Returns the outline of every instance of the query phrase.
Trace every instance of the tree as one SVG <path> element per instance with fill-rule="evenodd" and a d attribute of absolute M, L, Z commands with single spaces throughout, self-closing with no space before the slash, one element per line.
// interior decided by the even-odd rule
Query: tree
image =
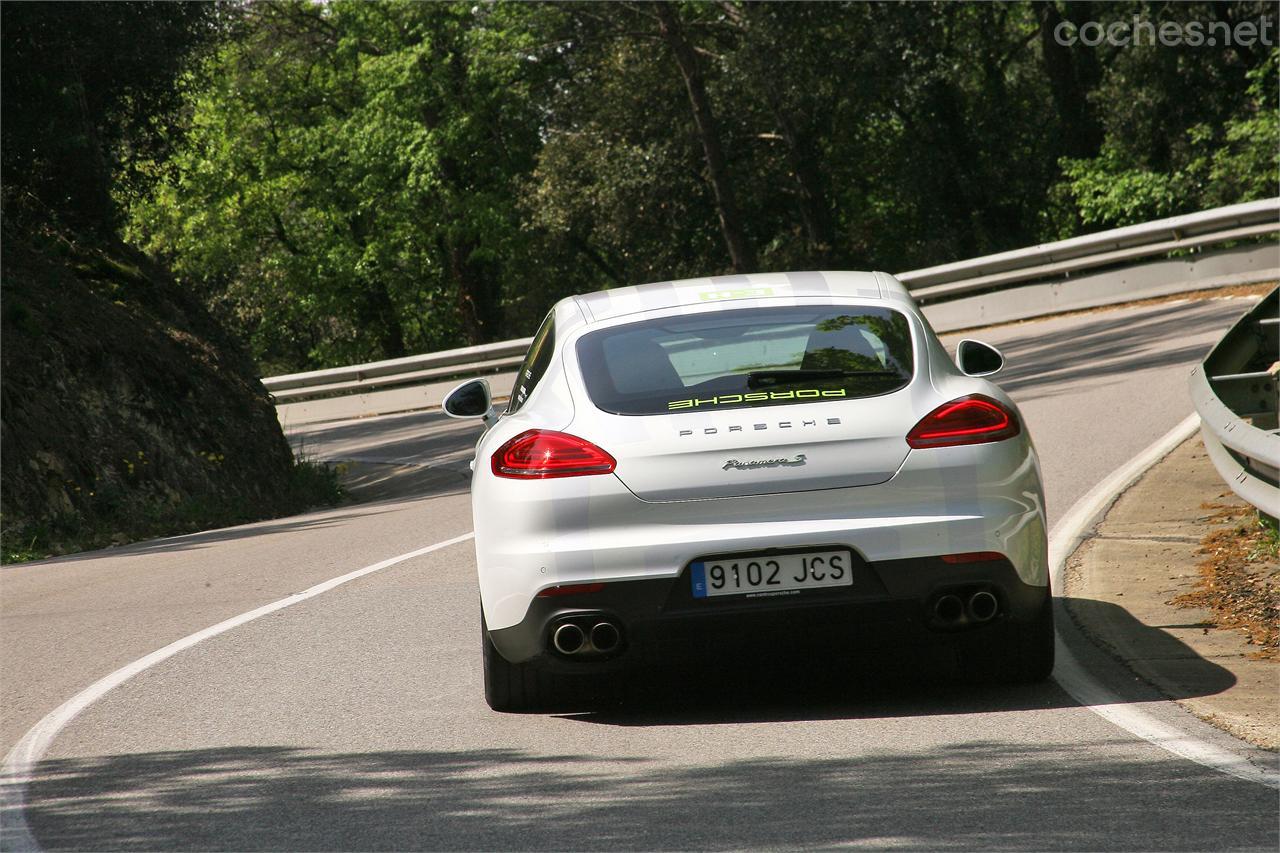
<path fill-rule="evenodd" d="M 1103 75 L 1090 97 L 1096 103 L 1104 132 L 1098 150 L 1086 157 L 1064 157 L 1059 161 L 1062 177 L 1054 191 L 1087 227 L 1112 227 L 1275 195 L 1280 167 L 1280 111 L 1279 48 L 1268 52 L 1236 44 L 1217 47 L 1183 45 L 1173 47 L 1148 43 L 1117 49 L 1103 55 Z M 1200 4 L 1170 6 L 1137 4 L 1153 20 L 1221 22 L 1231 26 L 1269 11 L 1269 4 Z"/>
<path fill-rule="evenodd" d="M 70 2 L 62 3 L 11 3 L 0 5 L 0 27 L 5 35 L 1 59 L 3 79 L 4 120 L 0 135 L 5 212 L 10 217 L 54 219 L 107 234 L 119 224 L 112 195 L 114 183 L 125 193 L 141 189 L 142 177 L 132 167 L 140 157 L 164 158 L 167 138 L 159 129 L 178 102 L 175 78 L 191 53 L 217 32 L 216 8 L 210 3 L 133 2 L 129 3 Z"/>
<path fill-rule="evenodd" d="M 826 268 L 837 255 L 829 186 L 821 166 L 819 117 L 830 109 L 831 93 L 811 67 L 800 68 L 816 60 L 824 66 L 834 45 L 825 37 L 831 32 L 812 17 L 826 11 L 809 5 L 793 8 L 762 4 L 748 6 L 724 1 L 720 5 L 729 24 L 738 30 L 742 46 L 732 54 L 742 80 L 751 87 L 753 95 L 765 103 L 777 131 L 766 135 L 784 145 L 786 164 L 795 189 L 795 207 L 803 227 L 804 258 L 799 267 Z M 796 70 L 780 82 L 775 72 L 776 57 L 787 49 L 790 69 Z"/>
<path fill-rule="evenodd" d="M 149 192 L 178 136 L 167 131 L 181 100 L 175 77 L 198 48 L 220 32 L 226 20 L 213 5 L 144 3 L 31 3 L 0 5 L 3 30 L 3 214 L 0 224 L 0 358 L 4 382 L 0 389 L 0 507 L 5 561 L 223 525 L 299 510 L 315 498 L 332 499 L 335 482 L 327 475 L 296 466 L 276 414 L 248 355 L 164 269 L 118 239 L 120 205 Z"/>
<path fill-rule="evenodd" d="M 1173 140 L 1172 148 L 1180 152 L 1168 170 L 1154 169 L 1135 157 L 1116 136 L 1108 135 L 1097 158 L 1062 160 L 1063 188 L 1069 194 L 1084 224 L 1115 227 L 1212 207 L 1273 196 L 1277 191 L 1277 177 L 1280 173 L 1280 106 L 1278 102 L 1280 50 L 1275 50 L 1266 63 L 1248 72 L 1248 100 L 1220 127 L 1201 122 L 1183 131 L 1181 140 Z"/>
<path fill-rule="evenodd" d="M 133 211 L 133 231 L 248 327 L 258 356 L 266 365 L 313 366 L 403 355 L 411 349 L 442 348 L 461 338 L 473 344 L 509 336 L 502 324 L 504 296 L 529 273 L 512 180 L 530 169 L 540 139 L 528 92 L 540 74 L 534 8 L 453 4 L 295 3 L 249 6 L 241 30 L 188 85 L 192 117 L 189 135 L 174 159 L 174 176 Z"/>
<path fill-rule="evenodd" d="M 666 43 L 679 70 L 687 92 L 694 122 L 705 157 L 709 183 L 712 188 L 721 229 L 734 272 L 752 272 L 756 266 L 755 252 L 747 240 L 737 202 L 733 181 L 729 175 L 714 111 L 708 96 L 698 57 L 685 36 L 678 11 L 670 2 L 658 2 L 653 7 L 659 32 Z"/>
<path fill-rule="evenodd" d="M 338 364 L 531 332 L 552 301 L 566 294 L 641 282 L 757 269 L 850 268 L 908 269 L 1064 237 L 1091 227 L 1258 195 L 1275 183 L 1273 97 L 1259 81 L 1263 50 L 1060 45 L 1054 35 L 1062 21 L 1246 20 L 1267 11 L 1264 4 L 1064 3 L 636 3 L 511 4 L 302 2 L 246 5 L 234 38 L 186 85 L 188 120 L 171 139 L 174 156 L 154 160 L 157 188 L 131 209 L 132 233 L 172 259 L 186 280 L 250 336 L 264 372 Z"/>

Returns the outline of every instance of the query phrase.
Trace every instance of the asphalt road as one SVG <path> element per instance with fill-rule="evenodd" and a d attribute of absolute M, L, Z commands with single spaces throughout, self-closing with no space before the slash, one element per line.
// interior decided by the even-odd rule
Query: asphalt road
<path fill-rule="evenodd" d="M 966 849 L 1277 849 L 1276 792 L 1173 756 L 1082 707 L 1053 682 L 1029 687 L 965 687 L 918 674 L 857 673 L 845 684 L 829 678 L 811 689 L 777 671 L 723 693 L 676 682 L 655 688 L 647 702 L 601 713 L 515 716 L 491 713 L 481 697 L 473 551 L 466 541 L 396 565 L 195 645 L 109 692 L 60 732 L 28 792 L 27 821 L 45 848 L 533 849 L 815 847 Z M 336 576 L 471 530 L 464 466 L 476 429 L 425 413 L 308 427 L 297 435 L 315 456 L 363 459 L 371 493 L 391 496 L 380 502 L 0 570 L 2 732 L 6 749 L 46 713 L 97 678 L 194 631 Z M 1181 303 L 1096 313 L 989 330 L 980 336 L 1004 349 L 1009 366 L 1000 378 L 1021 405 L 1043 461 L 1051 524 L 1091 487 L 1190 413 L 1185 379 L 1191 365 L 1246 306 L 1238 300 Z M 1135 683 L 1063 625 L 1065 638 L 1100 681 L 1191 736 L 1229 741 Z"/>

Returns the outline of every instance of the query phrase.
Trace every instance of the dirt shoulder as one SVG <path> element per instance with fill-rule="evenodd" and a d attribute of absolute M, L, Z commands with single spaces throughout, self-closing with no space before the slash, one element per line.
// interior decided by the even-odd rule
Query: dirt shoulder
<path fill-rule="evenodd" d="M 1118 499 L 1093 534 L 1073 555 L 1067 567 L 1067 608 L 1085 633 L 1141 677 L 1199 717 L 1251 743 L 1272 750 L 1280 749 L 1280 668 L 1258 620 L 1269 618 L 1264 604 L 1266 589 L 1222 595 L 1215 565 L 1252 555 L 1242 584 L 1273 589 L 1279 568 L 1274 557 L 1257 551 L 1256 544 L 1222 544 L 1239 539 L 1246 506 L 1223 484 L 1197 436 L 1179 446 Z M 1244 617 L 1234 621 L 1212 605 L 1225 603 L 1233 594 Z M 1200 601 L 1209 607 L 1186 606 Z"/>

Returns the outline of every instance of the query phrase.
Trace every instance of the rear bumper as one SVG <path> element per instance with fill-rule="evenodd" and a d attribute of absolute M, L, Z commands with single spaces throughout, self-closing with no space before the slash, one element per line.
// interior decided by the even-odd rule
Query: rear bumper
<path fill-rule="evenodd" d="M 951 565 L 936 557 L 857 564 L 852 587 L 808 591 L 781 598 L 749 599 L 694 599 L 687 567 L 677 578 L 610 582 L 597 592 L 534 598 L 523 618 L 515 625 L 490 631 L 491 641 L 504 658 L 514 663 L 536 660 L 552 669 L 566 671 L 605 670 L 623 665 L 662 663 L 691 659 L 706 660 L 732 656 L 756 646 L 773 653 L 819 647 L 826 654 L 854 656 L 890 646 L 944 642 L 966 632 L 998 633 L 1011 623 L 1028 623 L 1039 614 L 1050 589 L 1025 583 L 1008 560 Z M 603 619 L 620 627 L 622 642 L 612 653 L 600 655 L 564 655 L 555 650 L 550 640 L 558 625 L 574 621 L 586 630 Z M 940 595 L 956 594 L 965 600 L 979 590 L 993 593 L 999 604 L 996 616 L 981 623 L 965 616 L 953 621 L 941 621 L 934 610 Z"/>
<path fill-rule="evenodd" d="M 564 478 L 530 483 L 502 481 L 479 471 L 472 485 L 478 577 L 485 617 L 492 630 L 518 626 L 547 587 L 598 582 L 616 585 L 654 581 L 664 590 L 677 582 L 689 562 L 710 554 L 804 548 L 825 545 L 847 548 L 877 567 L 930 559 L 931 555 L 991 551 L 1006 555 L 1023 584 L 1044 587 L 1048 578 L 1045 516 L 1038 467 L 1029 443 L 1022 438 L 991 444 L 912 451 L 894 479 L 881 485 L 697 501 L 656 503 L 639 500 L 614 476 Z M 887 570 L 882 573 L 891 597 L 906 597 L 896 591 L 903 582 Z"/>

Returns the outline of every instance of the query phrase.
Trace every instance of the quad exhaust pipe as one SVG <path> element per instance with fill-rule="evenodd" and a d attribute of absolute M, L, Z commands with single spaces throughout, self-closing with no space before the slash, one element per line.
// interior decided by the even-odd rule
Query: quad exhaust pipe
<path fill-rule="evenodd" d="M 552 639 L 553 644 L 556 650 L 565 655 L 573 655 L 582 650 L 585 644 L 586 636 L 580 627 L 572 623 L 564 623 L 555 629 Z"/>
<path fill-rule="evenodd" d="M 596 651 L 603 653 L 611 652 L 617 648 L 620 643 L 621 637 L 617 626 L 610 622 L 602 621 L 593 627 L 590 634 L 591 644 Z"/>
<path fill-rule="evenodd" d="M 955 594 L 948 593 L 938 597 L 934 605 L 934 615 L 941 622 L 945 624 L 953 624 L 964 618 L 965 606 L 961 598 Z"/>
<path fill-rule="evenodd" d="M 998 615 L 1000 610 L 999 598 L 986 588 L 967 593 L 963 590 L 940 594 L 933 601 L 932 614 L 935 624 L 947 627 L 960 627 L 967 624 L 982 624 L 990 621 Z"/>
<path fill-rule="evenodd" d="M 991 620 L 997 615 L 999 608 L 999 603 L 996 597 L 988 591 L 981 590 L 972 594 L 968 600 L 967 609 L 970 618 L 979 623 L 983 623 Z"/>
<path fill-rule="evenodd" d="M 556 651 L 565 656 L 574 656 L 592 654 L 602 655 L 614 652 L 621 646 L 622 634 L 620 626 L 609 620 L 602 620 L 595 623 L 588 631 L 575 622 L 566 621 L 558 625 L 552 632 L 551 645 Z"/>

